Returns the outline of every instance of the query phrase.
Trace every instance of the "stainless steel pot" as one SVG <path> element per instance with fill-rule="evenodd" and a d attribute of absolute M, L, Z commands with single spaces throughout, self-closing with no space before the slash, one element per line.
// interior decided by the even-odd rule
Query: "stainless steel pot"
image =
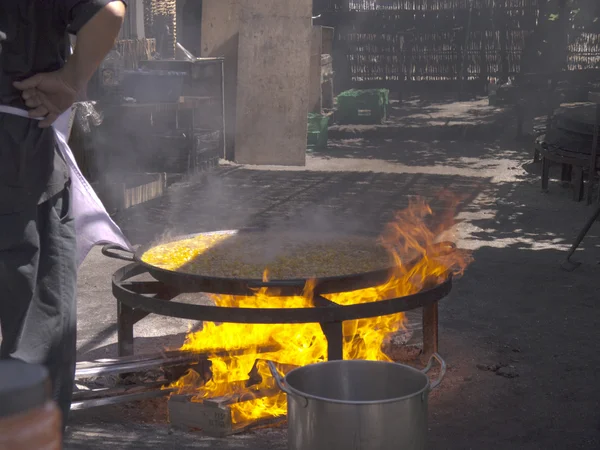
<path fill-rule="evenodd" d="M 434 354 L 425 369 L 421 371 L 406 365 L 384 362 L 357 360 L 323 362 L 294 369 L 283 378 L 273 363 L 269 363 L 271 371 L 280 389 L 288 394 L 288 448 L 295 450 L 425 450 L 427 433 L 428 393 L 441 383 L 446 371 L 446 364 L 438 354 Z M 427 374 L 436 359 L 441 366 L 438 379 L 431 384 Z"/>

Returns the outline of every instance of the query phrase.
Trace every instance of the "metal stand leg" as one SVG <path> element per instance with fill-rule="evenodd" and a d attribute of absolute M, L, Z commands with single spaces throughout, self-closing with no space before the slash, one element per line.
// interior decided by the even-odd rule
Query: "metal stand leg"
<path fill-rule="evenodd" d="M 518 102 L 515 109 L 517 120 L 517 131 L 516 138 L 518 139 L 522 138 L 524 133 L 523 133 L 525 114 L 523 105 L 519 102 Z"/>
<path fill-rule="evenodd" d="M 583 167 L 575 167 L 573 170 L 573 201 L 579 202 L 583 199 L 584 193 L 583 169 Z"/>
<path fill-rule="evenodd" d="M 329 323 L 320 323 L 321 327 L 326 337 L 328 344 L 328 361 L 343 360 L 343 326 L 342 322 L 331 322 Z"/>
<path fill-rule="evenodd" d="M 542 189 L 543 192 L 548 192 L 549 172 L 550 166 L 550 162 L 547 157 L 542 157 L 542 173 L 541 177 Z"/>
<path fill-rule="evenodd" d="M 328 346 L 328 361 L 339 360 L 343 360 L 343 322 L 327 322 L 325 323 L 320 323 L 321 328 L 327 340 Z M 316 293 L 313 298 L 315 305 L 322 307 L 331 307 L 335 308 L 340 306 L 339 305 Z"/>
<path fill-rule="evenodd" d="M 118 349 L 119 357 L 134 355 L 134 335 L 133 328 L 135 324 L 150 314 L 140 309 L 135 309 L 128 306 L 120 301 L 116 292 L 114 282 L 113 283 L 113 292 L 117 300 Z M 126 282 L 122 284 L 139 295 L 152 296 L 165 301 L 169 301 L 178 296 L 181 292 L 175 288 L 164 285 L 158 282 Z M 137 275 L 143 273 L 143 271 L 139 271 L 133 275 Z"/>
<path fill-rule="evenodd" d="M 561 265 L 563 269 L 570 272 L 574 270 L 581 264 L 571 260 L 571 258 L 595 222 L 600 216 L 600 204 L 596 210 L 588 220 L 574 242 L 569 251 L 565 260 Z"/>
<path fill-rule="evenodd" d="M 136 320 L 135 319 L 134 310 L 130 307 L 119 302 L 118 303 L 118 315 L 117 319 L 118 327 L 118 353 L 119 357 L 128 356 L 132 356 L 134 353 L 134 344 L 133 327 Z"/>
<path fill-rule="evenodd" d="M 561 181 L 564 182 L 571 182 L 572 178 L 572 176 L 573 166 L 569 164 L 562 164 L 561 167 Z"/>
<path fill-rule="evenodd" d="M 436 302 L 423 308 L 422 318 L 423 326 L 423 353 L 425 357 L 429 357 L 434 353 L 438 353 L 438 304 Z"/>

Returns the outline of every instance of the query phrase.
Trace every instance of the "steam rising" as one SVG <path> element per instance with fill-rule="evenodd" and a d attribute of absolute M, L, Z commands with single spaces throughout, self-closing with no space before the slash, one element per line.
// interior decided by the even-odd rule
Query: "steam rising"
<path fill-rule="evenodd" d="M 239 238 L 247 247 L 247 255 L 239 255 L 240 260 L 246 257 L 254 263 L 260 261 L 265 267 L 292 248 L 308 244 L 312 246 L 321 244 L 325 245 L 335 240 L 349 236 L 358 236 L 371 235 L 365 232 L 360 220 L 347 218 L 341 220 L 327 206 L 317 205 L 290 211 L 288 216 L 268 219 L 269 205 L 254 195 L 256 188 L 254 184 L 248 185 L 243 180 L 237 185 L 228 184 L 221 174 L 208 172 L 191 178 L 172 186 L 168 193 L 165 229 L 153 241 L 154 246 L 180 239 L 183 236 L 203 232 L 237 229 L 249 229 L 258 232 L 257 238 L 250 240 Z M 232 245 L 238 238 L 233 236 L 221 245 Z M 149 213 L 142 220 L 152 220 Z"/>

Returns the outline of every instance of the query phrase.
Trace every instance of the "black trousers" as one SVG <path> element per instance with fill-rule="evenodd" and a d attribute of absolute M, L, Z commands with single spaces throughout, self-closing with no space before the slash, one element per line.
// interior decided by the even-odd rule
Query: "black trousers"
<path fill-rule="evenodd" d="M 0 359 L 16 358 L 29 363 L 43 364 L 49 370 L 54 396 L 62 411 L 65 425 L 68 417 L 73 389 L 76 355 L 76 279 L 77 275 L 75 230 L 71 210 L 70 193 L 68 186 L 61 192 L 40 205 L 34 205 L 16 213 L 0 215 L 0 323 L 2 334 L 2 342 L 0 346 Z"/>

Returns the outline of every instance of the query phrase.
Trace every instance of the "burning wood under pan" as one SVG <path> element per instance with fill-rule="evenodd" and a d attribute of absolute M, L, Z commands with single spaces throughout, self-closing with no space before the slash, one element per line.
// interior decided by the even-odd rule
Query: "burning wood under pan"
<path fill-rule="evenodd" d="M 263 426 L 274 425 L 285 422 L 285 417 L 271 418 L 262 419 L 240 423 L 233 423 L 232 412 L 230 406 L 227 402 L 221 404 L 212 401 L 198 402 L 192 401 L 193 395 L 172 395 L 168 401 L 169 417 L 170 424 L 176 428 L 203 430 L 204 434 L 213 437 L 224 437 L 235 434 L 239 434 L 252 428 Z M 251 399 L 268 397 L 276 395 L 278 390 L 276 389 L 272 392 L 257 393 L 257 397 Z"/>
<path fill-rule="evenodd" d="M 203 377 L 205 383 L 210 377 L 210 357 L 228 356 L 233 357 L 248 351 L 245 349 L 234 349 L 229 351 L 219 350 L 203 354 L 181 351 L 168 351 L 157 354 L 133 356 L 77 363 L 75 378 L 80 388 L 74 391 L 73 396 L 72 410 L 80 410 L 170 395 L 175 389 L 167 387 L 191 369 Z M 144 377 L 149 371 L 160 371 L 162 375 L 159 380 L 129 382 L 127 378 L 137 378 Z M 114 377 L 116 383 L 111 386 L 97 386 L 95 380 L 99 377 Z M 279 349 L 275 346 L 269 346 L 256 349 L 257 354 L 273 352 Z M 120 384 L 126 381 L 131 384 Z"/>
<path fill-rule="evenodd" d="M 213 437 L 222 437 L 243 432 L 251 428 L 276 424 L 285 421 L 284 417 L 272 417 L 247 420 L 236 422 L 235 414 L 232 407 L 255 400 L 272 398 L 282 395 L 281 391 L 275 384 L 273 380 L 264 380 L 259 374 L 259 366 L 268 364 L 266 360 L 256 359 L 244 388 L 239 391 L 225 396 L 201 398 L 194 394 L 181 395 L 177 394 L 172 394 L 168 401 L 169 421 L 173 427 L 187 429 L 200 429 L 207 435 Z M 275 364 L 279 371 L 286 373 L 297 367 L 285 364 Z"/>

